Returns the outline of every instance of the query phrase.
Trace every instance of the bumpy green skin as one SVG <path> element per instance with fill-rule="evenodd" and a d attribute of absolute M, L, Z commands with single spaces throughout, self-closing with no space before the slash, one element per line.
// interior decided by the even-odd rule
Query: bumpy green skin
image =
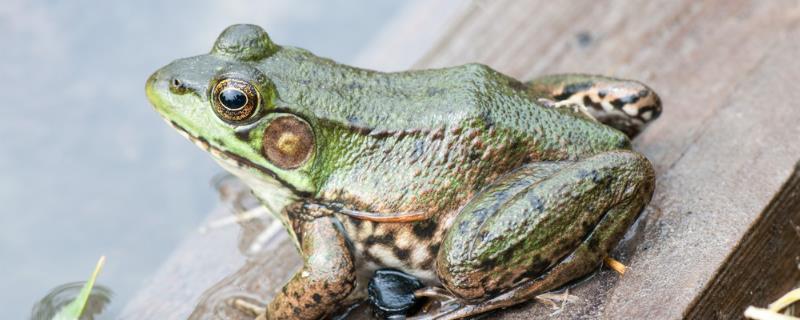
<path fill-rule="evenodd" d="M 544 290 L 551 289 L 596 267 L 651 197 L 653 181 L 652 168 L 645 158 L 628 150 L 631 144 L 626 134 L 566 108 L 545 107 L 535 101 L 544 95 L 531 92 L 532 84 L 524 84 L 477 63 L 445 69 L 384 73 L 349 67 L 296 48 L 276 46 L 260 28 L 250 25 L 236 25 L 225 30 L 209 54 L 178 60 L 156 72 L 147 82 L 147 95 L 161 116 L 249 184 L 266 206 L 275 209 L 307 260 L 304 272 L 321 277 L 296 276 L 269 306 L 267 317 L 293 316 L 307 320 L 324 316 L 351 293 L 354 298 L 363 288 L 354 284 L 377 267 L 394 267 L 416 275 L 430 285 L 443 285 L 461 299 L 487 302 L 482 306 L 471 303 L 463 315 L 484 312 L 502 304 L 517 303 L 521 298 L 503 299 L 501 304 L 492 296 L 511 289 L 523 279 L 534 279 L 551 271 L 565 269 L 575 271 L 556 276 Z M 265 143 L 264 132 L 274 118 L 288 113 L 306 121 L 313 132 L 313 153 L 298 168 L 282 169 L 264 154 Z M 244 79 L 255 86 L 263 99 L 252 119 L 238 125 L 221 120 L 212 109 L 211 88 L 223 78 Z M 373 222 L 351 217 L 339 208 L 382 216 L 419 214 L 424 220 L 412 222 Z M 333 263 L 322 263 L 319 256 L 327 256 Z"/>

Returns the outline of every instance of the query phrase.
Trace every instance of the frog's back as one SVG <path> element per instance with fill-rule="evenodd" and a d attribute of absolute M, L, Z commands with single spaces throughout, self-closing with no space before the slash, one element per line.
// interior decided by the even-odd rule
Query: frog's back
<path fill-rule="evenodd" d="M 540 106 L 528 96 L 522 83 L 481 64 L 468 64 L 449 68 L 385 73 L 350 67 L 312 54 L 302 49 L 286 47 L 264 62 L 262 67 L 275 84 L 281 99 L 287 108 L 296 108 L 298 112 L 311 114 L 320 119 L 361 129 L 374 135 L 402 132 L 432 132 L 438 130 L 462 129 L 493 130 L 538 143 L 531 146 L 538 155 L 536 159 L 555 159 L 574 158 L 604 150 L 628 147 L 630 141 L 622 134 L 596 122 L 577 118 L 568 112 Z"/>
<path fill-rule="evenodd" d="M 474 81 L 483 68 L 478 65 L 471 65 L 442 69 L 385 73 L 361 69 L 339 64 L 328 59 L 318 57 L 304 50 L 295 48 L 283 48 L 263 66 L 275 84 L 282 99 L 301 108 L 308 108 L 315 116 L 339 123 L 344 123 L 377 131 L 391 131 L 406 130 L 410 128 L 425 129 L 444 127 L 465 119 L 481 116 L 481 103 L 474 93 Z"/>

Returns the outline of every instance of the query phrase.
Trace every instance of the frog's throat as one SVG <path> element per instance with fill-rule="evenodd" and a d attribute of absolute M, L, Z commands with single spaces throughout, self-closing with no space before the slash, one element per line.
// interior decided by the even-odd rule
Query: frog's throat
<path fill-rule="evenodd" d="M 230 152 L 222 150 L 212 145 L 204 137 L 196 137 L 192 135 L 185 129 L 175 122 L 170 120 L 165 119 L 168 124 L 174 128 L 183 136 L 205 151 L 209 153 L 221 162 L 227 164 L 226 169 L 229 169 L 231 165 L 236 168 L 252 168 L 264 174 L 278 182 L 281 186 L 289 190 L 294 196 L 301 198 L 306 198 L 312 195 L 307 192 L 299 190 L 278 176 L 272 171 L 265 167 L 255 163 L 250 160 Z"/>

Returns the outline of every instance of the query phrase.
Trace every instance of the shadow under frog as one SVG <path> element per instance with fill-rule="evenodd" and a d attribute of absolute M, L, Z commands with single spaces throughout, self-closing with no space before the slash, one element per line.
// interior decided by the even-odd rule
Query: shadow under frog
<path fill-rule="evenodd" d="M 389 267 L 411 274 L 431 287 L 443 287 L 457 305 L 426 317 L 455 320 L 528 301 L 540 293 L 554 290 L 597 269 L 652 197 L 655 175 L 648 159 L 632 150 L 630 140 L 661 113 L 660 100 L 652 90 L 639 82 L 592 75 L 551 75 L 523 83 L 477 63 L 442 69 L 384 73 L 345 66 L 302 49 L 275 45 L 261 28 L 251 25 L 234 25 L 223 31 L 209 54 L 177 60 L 154 73 L 146 84 L 148 98 L 166 121 L 248 185 L 264 207 L 280 221 L 303 258 L 302 267 L 272 299 L 261 318 L 318 319 L 364 296 L 365 283 L 374 270 Z"/>

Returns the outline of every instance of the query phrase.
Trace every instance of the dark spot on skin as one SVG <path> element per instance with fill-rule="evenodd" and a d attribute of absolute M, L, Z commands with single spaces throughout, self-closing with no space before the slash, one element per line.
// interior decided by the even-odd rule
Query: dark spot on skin
<path fill-rule="evenodd" d="M 590 221 L 584 221 L 582 224 L 582 230 L 584 233 L 588 232 L 594 228 L 594 224 Z M 595 210 L 590 211 L 591 212 Z"/>
<path fill-rule="evenodd" d="M 494 121 L 488 110 L 481 112 L 481 116 L 480 119 L 482 120 L 484 124 L 484 128 L 485 132 L 489 132 L 490 128 L 491 130 L 494 124 Z"/>
<path fill-rule="evenodd" d="M 212 138 L 211 142 L 212 141 L 214 145 L 217 145 L 224 148 L 226 145 L 226 144 L 223 140 L 216 138 Z"/>
<path fill-rule="evenodd" d="M 528 197 L 529 204 L 532 209 L 537 211 L 540 213 L 544 211 L 544 204 L 542 200 L 536 195 L 532 195 Z"/>
<path fill-rule="evenodd" d="M 617 143 L 617 148 L 620 149 L 629 149 L 631 145 L 631 143 L 629 139 L 625 136 L 621 136 L 618 142 Z"/>
<path fill-rule="evenodd" d="M 363 87 L 364 86 L 359 83 L 355 82 L 351 82 L 348 86 L 348 89 L 353 90 L 362 89 Z"/>
<path fill-rule="evenodd" d="M 433 236 L 435 232 L 437 225 L 436 223 L 430 220 L 424 220 L 426 221 L 417 222 L 413 224 L 412 230 L 414 234 L 417 238 L 423 239 L 427 239 Z"/>
<path fill-rule="evenodd" d="M 389 244 L 394 243 L 395 239 L 394 234 L 390 233 L 386 233 L 388 234 L 380 235 L 370 235 L 366 238 L 364 242 L 365 246 L 372 246 L 378 244 Z"/>
<path fill-rule="evenodd" d="M 536 256 L 538 257 L 535 257 L 529 270 L 530 270 L 531 273 L 538 275 L 542 274 L 543 272 L 547 270 L 551 264 L 550 260 L 544 259 L 540 258 L 542 257 Z"/>
<path fill-rule="evenodd" d="M 591 107 L 597 110 L 603 110 L 602 106 L 601 104 L 594 101 L 587 95 L 585 97 L 584 95 L 583 101 L 584 105 Z"/>
<path fill-rule="evenodd" d="M 578 171 L 578 178 L 582 180 L 591 179 L 593 183 L 598 183 L 602 181 L 602 178 L 597 170 L 583 170 L 583 169 Z"/>
<path fill-rule="evenodd" d="M 420 140 L 419 140 L 414 143 L 414 149 L 411 155 L 411 160 L 415 160 L 422 156 L 422 155 L 424 151 L 424 142 Z"/>
<path fill-rule="evenodd" d="M 440 245 L 438 242 L 437 244 L 433 244 L 429 246 L 429 250 L 431 254 L 432 257 L 436 257 L 439 251 Z"/>
<path fill-rule="evenodd" d="M 514 249 L 510 249 L 506 251 L 502 254 L 501 262 L 507 263 L 510 262 L 514 260 L 514 255 L 515 251 Z"/>
<path fill-rule="evenodd" d="M 353 226 L 358 227 L 363 223 L 363 220 L 359 219 L 350 219 L 350 222 Z"/>
<path fill-rule="evenodd" d="M 642 119 L 644 121 L 651 121 L 658 117 L 662 110 L 654 105 L 648 105 L 643 107 L 642 107 L 638 110 L 638 114 L 641 115 L 648 111 L 649 111 L 653 114 L 651 114 L 651 119 L 650 120 L 646 120 Z"/>
<path fill-rule="evenodd" d="M 346 118 L 349 124 L 354 126 L 359 124 L 360 118 L 359 120 L 358 116 L 352 115 L 348 115 Z"/>
<path fill-rule="evenodd" d="M 473 162 L 481 158 L 482 155 L 481 152 L 474 150 L 470 150 L 468 156 L 470 162 Z"/>
<path fill-rule="evenodd" d="M 468 221 L 465 220 L 460 222 L 458 228 L 461 233 L 465 233 L 469 231 L 469 221 Z"/>
<path fill-rule="evenodd" d="M 587 31 L 582 31 L 576 34 L 576 39 L 580 47 L 585 47 L 591 44 L 593 40 L 592 34 Z"/>
<path fill-rule="evenodd" d="M 380 264 L 381 261 L 375 256 L 372 253 L 369 249 L 369 247 L 366 247 L 364 251 L 364 256 L 367 261 L 370 261 L 377 264 Z"/>
<path fill-rule="evenodd" d="M 320 303 L 321 301 L 321 296 L 319 294 L 315 293 L 314 293 L 312 297 L 312 298 L 316 303 Z"/>
<path fill-rule="evenodd" d="M 559 101 L 564 100 L 579 92 L 585 91 L 593 87 L 593 84 L 590 82 L 582 82 L 570 84 L 564 87 L 563 92 L 558 95 L 554 96 L 554 100 Z"/>
<path fill-rule="evenodd" d="M 605 90 L 600 90 L 598 93 L 598 97 L 601 98 L 601 99 L 606 97 L 607 93 Z"/>
<path fill-rule="evenodd" d="M 481 240 L 482 242 L 486 242 L 489 240 L 488 238 L 490 235 L 488 231 L 484 230 L 482 230 L 477 234 L 477 238 Z"/>
<path fill-rule="evenodd" d="M 626 104 L 620 99 L 615 99 L 609 102 L 615 107 L 614 108 L 618 109 L 622 109 L 622 107 Z"/>
<path fill-rule="evenodd" d="M 293 311 L 292 311 L 295 316 L 299 316 L 301 313 L 301 309 L 297 307 L 293 307 Z"/>
<path fill-rule="evenodd" d="M 398 247 L 394 247 L 393 250 L 394 255 L 401 261 L 405 261 L 409 258 L 410 254 L 410 250 Z"/>
<path fill-rule="evenodd" d="M 632 104 L 637 102 L 635 101 L 639 101 L 642 97 L 639 96 L 639 94 L 636 94 L 632 95 L 621 97 L 618 100 L 623 104 Z"/>
<path fill-rule="evenodd" d="M 600 243 L 598 237 L 590 237 L 590 239 L 586 242 L 587 246 L 591 252 L 596 252 L 596 251 L 598 248 Z"/>
<path fill-rule="evenodd" d="M 489 258 L 487 259 L 483 259 L 478 265 L 479 270 L 486 271 L 490 270 L 496 266 L 497 266 L 497 261 L 494 259 Z"/>

